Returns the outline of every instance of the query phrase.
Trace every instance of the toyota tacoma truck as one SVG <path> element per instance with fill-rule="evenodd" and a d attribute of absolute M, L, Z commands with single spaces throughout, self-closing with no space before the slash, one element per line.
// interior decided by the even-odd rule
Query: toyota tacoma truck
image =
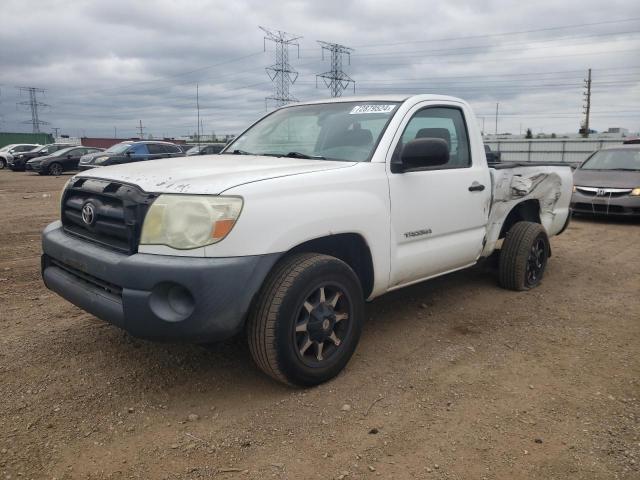
<path fill-rule="evenodd" d="M 499 249 L 499 284 L 510 290 L 528 290 L 540 284 L 551 250 L 549 238 L 562 232 L 569 222 L 572 175 L 569 166 L 504 163 L 489 168 L 478 123 L 468 103 L 448 96 L 420 95 L 344 98 L 285 106 L 268 114 L 249 127 L 219 154 L 106 167 L 83 172 L 70 179 L 62 192 L 60 218 L 43 231 L 42 276 L 47 287 L 88 312 L 141 338 L 202 343 L 222 340 L 244 331 L 255 363 L 270 376 L 288 384 L 306 386 L 322 383 L 340 373 L 354 352 L 363 326 L 365 302 L 397 289 L 471 266 Z"/>

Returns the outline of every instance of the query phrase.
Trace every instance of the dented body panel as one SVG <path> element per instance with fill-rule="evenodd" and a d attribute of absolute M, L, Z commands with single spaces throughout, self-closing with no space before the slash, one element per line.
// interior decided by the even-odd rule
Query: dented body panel
<path fill-rule="evenodd" d="M 487 229 L 487 239 L 482 254 L 483 258 L 488 256 L 494 251 L 505 221 L 512 210 L 525 201 L 536 200 L 540 221 L 550 237 L 560 233 L 570 214 L 569 207 L 573 182 L 570 167 L 554 166 L 532 166 L 517 166 L 505 169 L 490 169 L 492 178 L 492 193 L 491 208 Z"/>

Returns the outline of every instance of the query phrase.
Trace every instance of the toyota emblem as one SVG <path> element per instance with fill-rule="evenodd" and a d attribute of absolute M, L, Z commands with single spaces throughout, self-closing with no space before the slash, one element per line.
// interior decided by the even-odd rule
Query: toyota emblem
<path fill-rule="evenodd" d="M 95 206 L 91 203 L 87 203 L 83 206 L 82 211 L 82 219 L 85 224 L 89 226 L 92 226 L 95 220 Z"/>

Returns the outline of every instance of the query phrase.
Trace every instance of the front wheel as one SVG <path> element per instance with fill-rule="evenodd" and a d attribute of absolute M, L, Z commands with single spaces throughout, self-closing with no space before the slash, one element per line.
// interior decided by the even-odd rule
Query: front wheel
<path fill-rule="evenodd" d="M 0 170 L 4 169 L 6 167 L 6 163 L 5 159 L 1 158 L 0 159 Z"/>
<path fill-rule="evenodd" d="M 337 258 L 319 254 L 297 254 L 281 261 L 267 279 L 249 316 L 247 324 L 248 343 L 255 362 L 265 373 L 282 382 L 302 386 L 310 386 L 322 383 L 336 376 L 344 367 L 352 356 L 360 337 L 364 312 L 364 299 L 359 279 L 348 265 Z"/>
<path fill-rule="evenodd" d="M 522 221 L 515 223 L 507 233 L 500 254 L 499 277 L 500 283 L 503 288 L 520 291 L 534 288 L 541 282 L 546 266 L 550 250 L 549 241 L 545 230 L 540 224 L 531 222 Z"/>

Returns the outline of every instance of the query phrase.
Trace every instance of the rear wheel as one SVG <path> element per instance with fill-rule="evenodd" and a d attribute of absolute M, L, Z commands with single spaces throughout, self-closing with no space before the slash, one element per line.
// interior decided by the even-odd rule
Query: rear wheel
<path fill-rule="evenodd" d="M 545 230 L 540 224 L 522 221 L 517 223 L 508 231 L 500 253 L 499 278 L 501 286 L 508 289 L 520 291 L 534 288 L 541 282 L 547 262 L 550 250 L 548 237 Z"/>
<path fill-rule="evenodd" d="M 54 162 L 48 168 L 48 174 L 53 176 L 57 176 L 61 175 L 63 171 L 63 167 L 60 163 Z"/>
<path fill-rule="evenodd" d="M 6 165 L 6 162 L 4 158 L 0 158 L 0 170 L 4 169 Z"/>
<path fill-rule="evenodd" d="M 298 254 L 283 260 L 268 277 L 250 314 L 247 325 L 247 334 L 251 353 L 258 366 L 267 374 L 284 383 L 305 386 L 320 384 L 332 378 L 342 370 L 351 357 L 359 340 L 363 320 L 364 304 L 362 290 L 358 278 L 349 266 L 337 258 L 318 254 Z"/>

